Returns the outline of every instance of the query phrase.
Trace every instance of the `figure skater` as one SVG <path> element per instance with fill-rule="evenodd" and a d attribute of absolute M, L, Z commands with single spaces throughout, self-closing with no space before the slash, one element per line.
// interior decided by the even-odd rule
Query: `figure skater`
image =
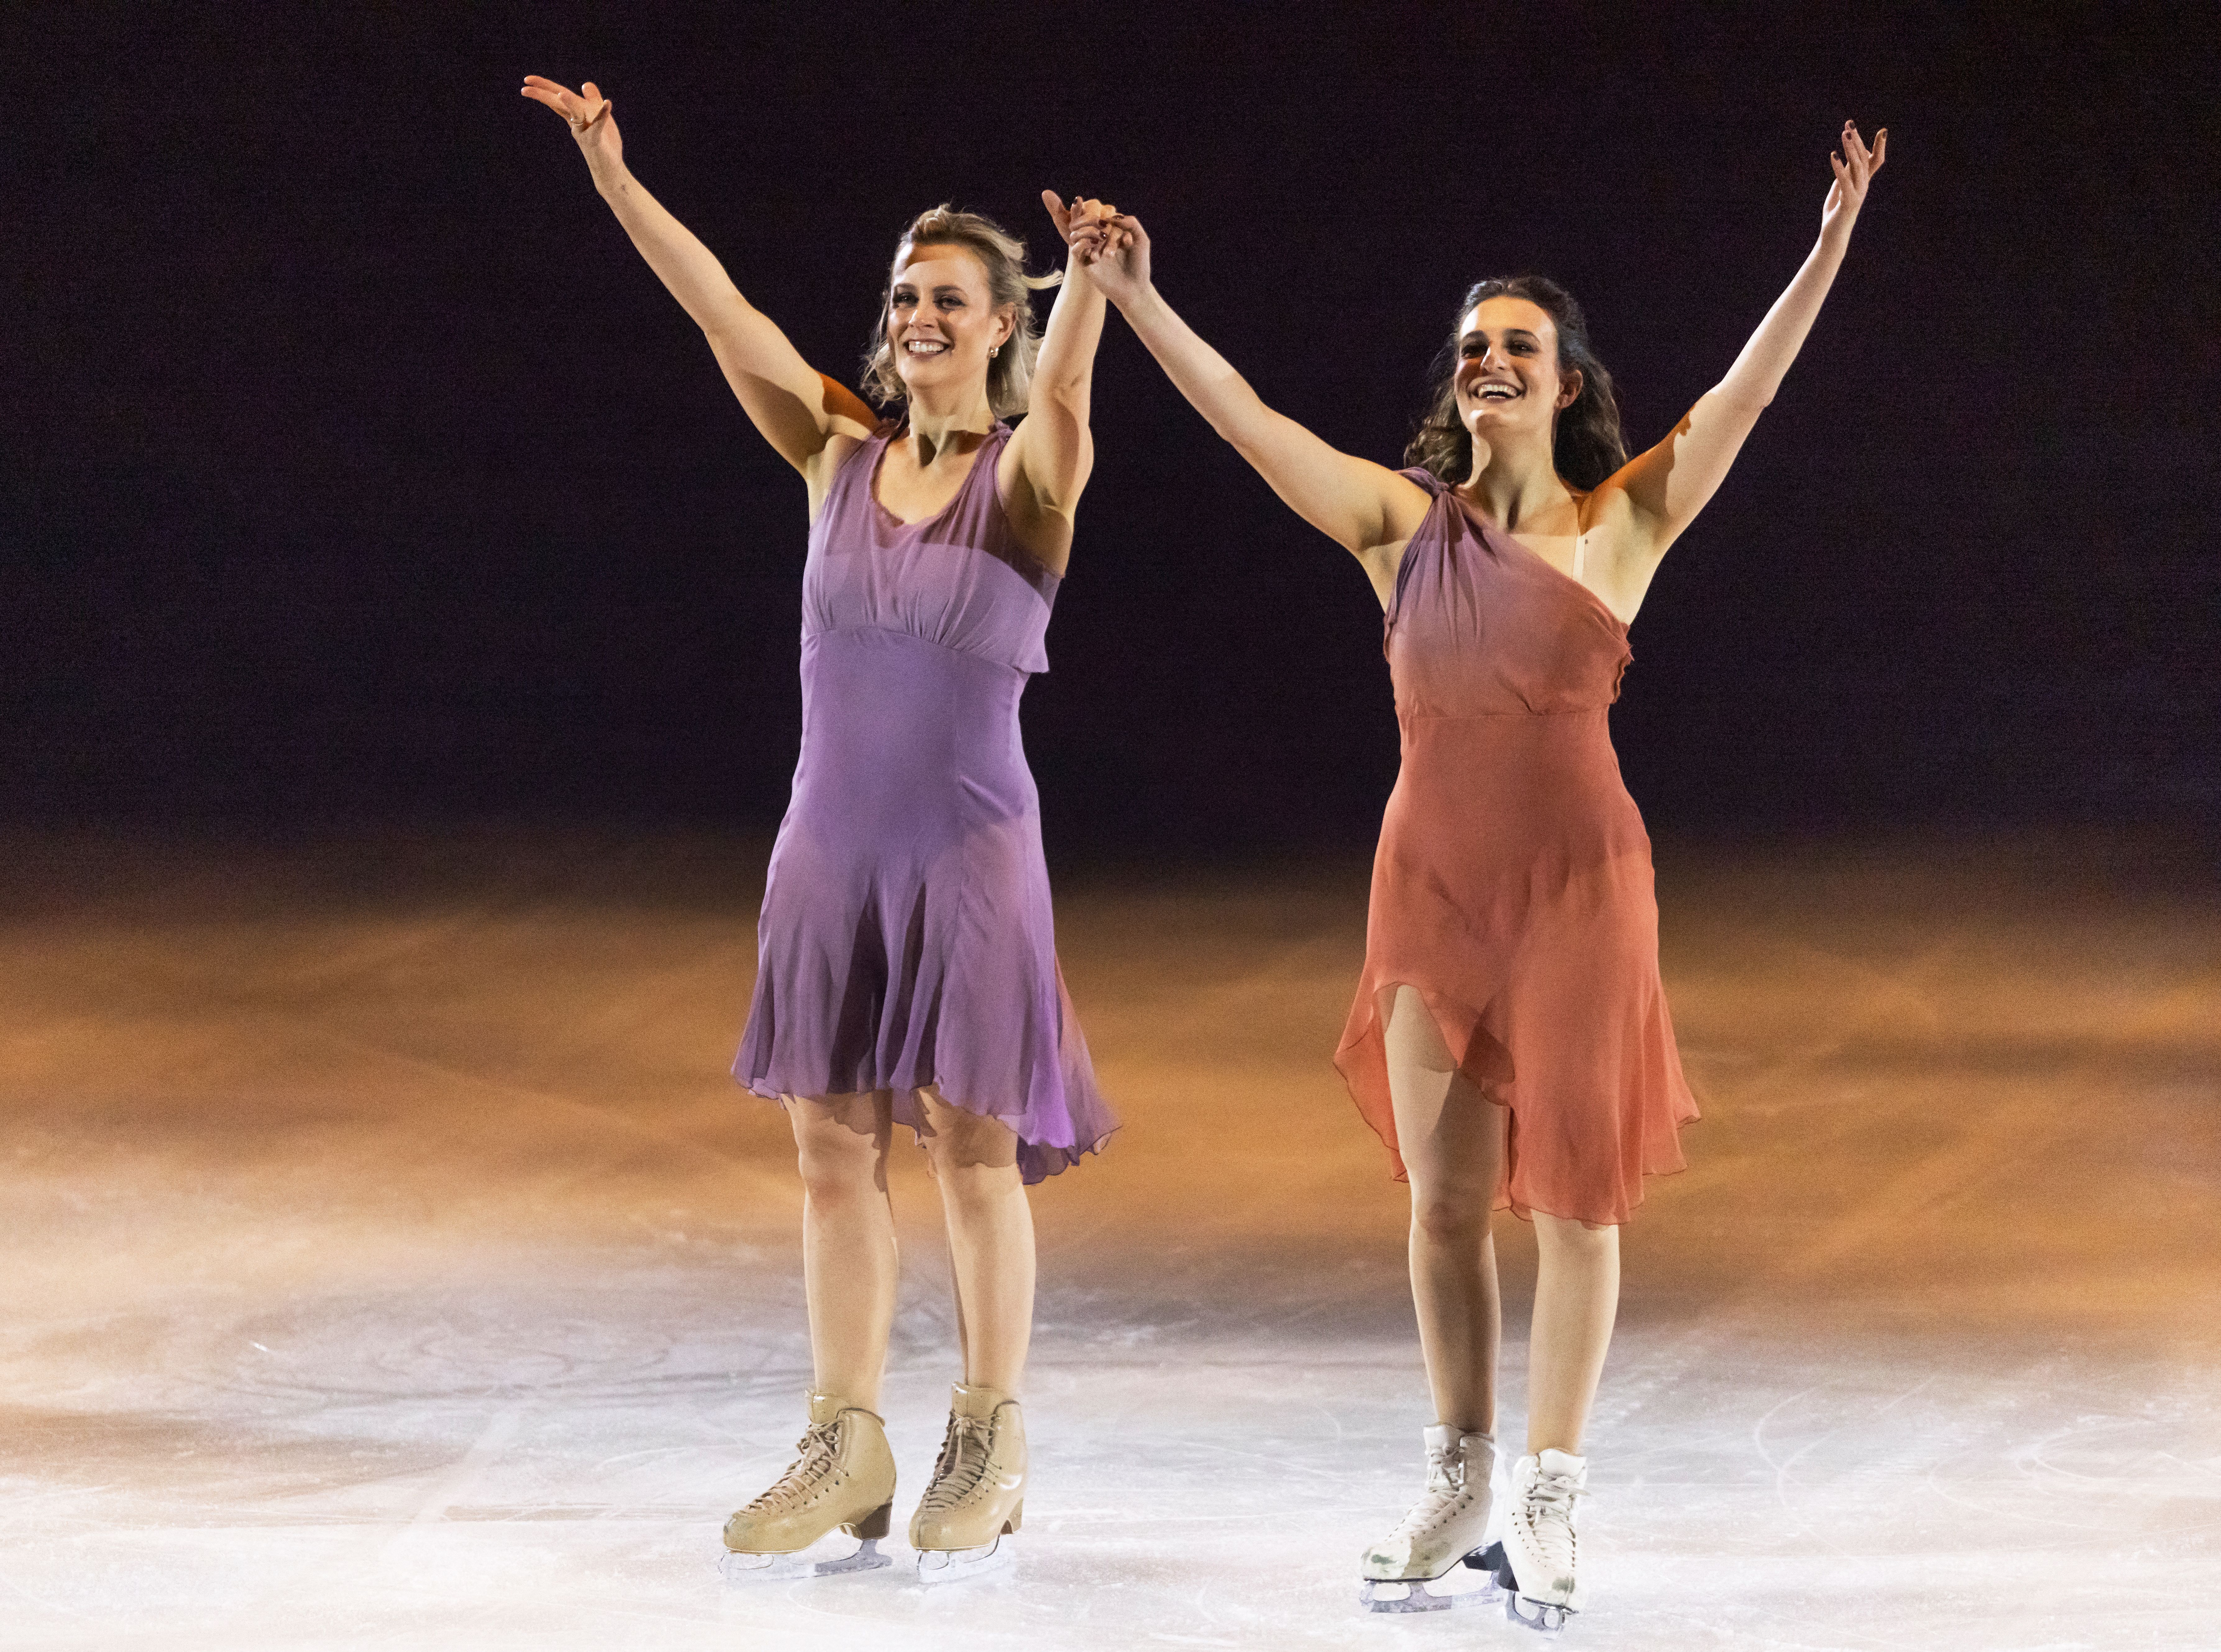
<path fill-rule="evenodd" d="M 626 170 L 612 108 L 591 82 L 579 94 L 535 75 L 522 90 L 566 118 L 600 192 L 653 270 L 695 321 L 752 422 L 806 482 L 810 523 L 803 599 L 803 736 L 791 798 L 768 866 L 754 998 L 734 1071 L 748 1089 L 785 1104 L 804 1185 L 804 1257 L 815 1376 L 798 1461 L 724 1527 L 728 1571 L 816 1574 L 884 1566 L 896 1473 L 877 1407 L 897 1289 L 897 1250 L 885 1174 L 893 1124 L 913 1129 L 937 1180 L 951 1246 L 963 1365 L 942 1452 L 909 1530 L 923 1580 L 945 1581 L 1007 1560 L 1023 1515 L 1027 1455 L 1018 1394 L 1031 1329 L 1035 1260 L 1027 1187 L 1100 1148 L 1113 1129 L 1056 961 L 1036 792 L 1021 747 L 1017 704 L 1030 673 L 1047 669 L 1042 639 L 1072 545 L 1074 510 L 1092 466 L 1089 393 L 1104 301 L 1084 272 L 1064 282 L 1044 335 L 1036 330 L 1029 291 L 1059 279 L 1025 275 L 1023 244 L 980 216 L 942 207 L 920 215 L 900 236 L 862 382 L 889 416 L 806 363 L 779 328 L 744 300 L 717 260 Z M 837 1559 L 819 1555 L 836 1529 L 860 1542 Z M 1000 420 L 1032 409 L 1015 432 Z"/>
<path fill-rule="evenodd" d="M 1580 310 L 1562 287 L 1536 277 L 1480 282 L 1463 298 L 1432 398 L 1399 472 L 1340 452 L 1273 410 L 1167 306 L 1151 285 L 1149 239 L 1136 219 L 1085 210 L 1073 251 L 1186 396 L 1298 513 L 1358 557 L 1381 603 L 1403 754 L 1374 862 L 1365 969 L 1336 1058 L 1359 1107 L 1411 1184 L 1410 1267 L 1436 1423 L 1425 1430 L 1426 1490 L 1403 1522 L 1362 1555 L 1361 1598 L 1374 1611 L 1430 1610 L 1457 1597 L 1427 1587 L 1461 1561 L 1493 1574 L 1511 1617 L 1553 1630 L 1581 1605 L 1575 1510 L 1586 1480 L 1581 1439 L 1616 1315 L 1619 1230 L 1642 1200 L 1643 1177 L 1683 1167 L 1677 1133 L 1698 1111 L 1682 1073 L 1660 981 L 1649 842 L 1611 746 L 1606 716 L 1630 656 L 1626 635 L 1662 556 L 1711 497 L 1794 359 L 1834 278 L 1883 148 L 1845 126 L 1817 245 L 1729 371 L 1656 447 L 1628 460 L 1611 380 L 1592 351 Z M 1489 1217 L 1498 1205 L 1535 1222 L 1540 1262 L 1530 1336 L 1526 1451 L 1511 1467 L 1499 1545 L 1489 1544 L 1500 1307 Z"/>

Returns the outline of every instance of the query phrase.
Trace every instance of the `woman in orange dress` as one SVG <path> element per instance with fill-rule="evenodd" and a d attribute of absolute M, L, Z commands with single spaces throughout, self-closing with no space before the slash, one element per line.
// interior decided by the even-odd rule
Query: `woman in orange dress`
<path fill-rule="evenodd" d="M 1478 284 L 1460 308 L 1441 383 L 1400 472 L 1340 452 L 1276 411 L 1169 309 L 1150 284 L 1148 238 L 1131 216 L 1085 214 L 1074 251 L 1185 395 L 1297 512 L 1357 556 L 1381 602 L 1403 751 L 1374 867 L 1365 971 L 1336 1057 L 1356 1101 L 1411 1186 L 1411 1270 L 1436 1423 L 1426 1430 L 1428 1487 L 1404 1522 L 1363 1555 L 1361 1598 L 1373 1610 L 1423 1611 L 1459 1597 L 1428 1587 L 1461 1561 L 1493 1574 L 1511 1617 L 1554 1629 L 1580 1605 L 1574 1507 L 1586 1484 L 1582 1436 L 1617 1312 L 1619 1229 L 1642 1201 L 1644 1177 L 1682 1167 L 1678 1129 L 1696 1117 L 1660 985 L 1650 845 L 1608 738 L 1607 715 L 1630 656 L 1626 633 L 1664 554 L 1712 495 L 1793 360 L 1830 288 L 1883 149 L 1845 126 L 1816 247 L 1730 370 L 1660 444 L 1628 460 L 1612 390 L 1571 296 L 1538 277 Z M 1536 1224 L 1540 1262 L 1530 1339 L 1526 1451 L 1511 1468 L 1506 1505 L 1492 1522 L 1495 1374 L 1501 1315 L 1489 1216 L 1502 1205 Z"/>

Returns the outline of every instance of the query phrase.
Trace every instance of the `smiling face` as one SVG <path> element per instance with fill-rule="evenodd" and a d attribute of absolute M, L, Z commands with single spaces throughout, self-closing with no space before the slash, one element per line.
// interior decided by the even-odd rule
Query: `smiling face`
<path fill-rule="evenodd" d="M 1454 385 L 1459 420 L 1475 438 L 1495 446 L 1516 432 L 1530 431 L 1548 441 L 1556 414 L 1579 397 L 1583 379 L 1578 370 L 1560 374 L 1557 329 L 1548 312 L 1528 299 L 1498 295 L 1475 305 L 1461 324 Z"/>
<path fill-rule="evenodd" d="M 1012 335 L 1014 316 L 993 307 L 987 272 L 979 259 L 960 247 L 928 245 L 911 247 L 898 262 L 890 290 L 886 333 L 896 370 L 910 397 L 944 393 L 968 383 L 985 384 L 992 349 L 1002 346 Z"/>

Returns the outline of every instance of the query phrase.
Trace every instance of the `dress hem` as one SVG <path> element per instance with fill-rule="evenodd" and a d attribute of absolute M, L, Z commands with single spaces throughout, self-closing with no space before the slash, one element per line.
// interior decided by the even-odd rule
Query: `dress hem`
<path fill-rule="evenodd" d="M 1359 1116 L 1380 1140 L 1389 1159 L 1392 1181 L 1408 1185 L 1410 1179 L 1394 1136 L 1393 1107 L 1387 1084 L 1384 1023 L 1378 1008 L 1380 993 L 1401 986 L 1418 992 L 1446 1048 L 1457 1052 L 1458 1070 L 1488 1102 L 1517 1117 L 1517 1105 L 1499 1094 L 1499 1086 L 1510 1080 L 1510 1055 L 1482 1028 L 1485 1010 L 1470 1011 L 1471 1028 L 1461 1038 L 1452 1036 L 1442 1011 L 1445 1004 L 1467 1011 L 1462 998 L 1407 978 L 1374 981 L 1367 970 L 1351 1019 L 1363 1021 L 1354 1034 L 1347 1029 L 1332 1058 Z M 1670 1142 L 1679 1163 L 1642 1167 L 1632 1188 L 1636 1195 L 1618 1215 L 1603 1217 L 1550 1210 L 1530 1199 L 1516 1198 L 1509 1186 L 1517 1171 L 1516 1149 L 1508 1148 L 1505 1183 L 1491 1204 L 1491 1211 L 1510 1210 L 1518 1219 L 1530 1223 L 1536 1212 L 1592 1227 L 1624 1225 L 1647 1201 L 1646 1186 L 1655 1178 L 1681 1173 L 1689 1167 L 1679 1148 L 1682 1130 L 1702 1119 L 1692 1095 L 1688 1114 L 1673 1119 Z M 1481 1056 L 1501 1055 L 1504 1061 L 1475 1068 L 1476 1047 L 1485 1039 Z M 1378 1107 L 1369 1103 L 1367 1077 L 1377 1074 Z M 1647 1152 L 1656 1137 L 1644 1142 Z"/>
<path fill-rule="evenodd" d="M 1114 1122 L 1086 1140 L 1067 1146 L 1023 1136 L 1016 1123 L 991 1109 L 942 1093 L 942 1103 L 976 1117 L 992 1120 L 1011 1129 L 1019 1144 L 1017 1162 L 1024 1186 L 1032 1186 L 1077 1166 L 1087 1156 L 1100 1155 L 1123 1124 Z M 822 1088 L 779 1090 L 769 1087 L 770 1080 L 741 1079 L 734 1075 L 743 1092 L 785 1108 L 791 1099 L 862 1094 L 914 1095 L 922 1089 L 936 1086 L 939 1080 L 930 1076 L 902 1084 L 887 1084 L 857 1089 Z M 923 1133 L 917 1117 L 903 1117 L 904 1108 L 898 1100 L 894 1106 L 894 1122 L 911 1129 L 916 1147 L 923 1149 Z"/>

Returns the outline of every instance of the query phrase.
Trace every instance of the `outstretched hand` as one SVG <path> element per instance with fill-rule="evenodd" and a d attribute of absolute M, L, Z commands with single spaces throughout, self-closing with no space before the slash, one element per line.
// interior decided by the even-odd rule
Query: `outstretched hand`
<path fill-rule="evenodd" d="M 1879 128 L 1871 151 L 1863 141 L 1855 122 L 1847 122 L 1842 137 L 1842 152 L 1828 157 L 1836 178 L 1824 204 L 1823 234 L 1847 237 L 1864 202 L 1870 180 L 1884 164 L 1887 128 Z"/>
<path fill-rule="evenodd" d="M 581 92 L 573 92 L 561 84 L 536 75 L 526 75 L 521 95 L 547 105 L 565 118 L 581 149 L 590 162 L 621 160 L 622 141 L 613 116 L 613 103 L 603 97 L 595 82 L 584 82 Z"/>

